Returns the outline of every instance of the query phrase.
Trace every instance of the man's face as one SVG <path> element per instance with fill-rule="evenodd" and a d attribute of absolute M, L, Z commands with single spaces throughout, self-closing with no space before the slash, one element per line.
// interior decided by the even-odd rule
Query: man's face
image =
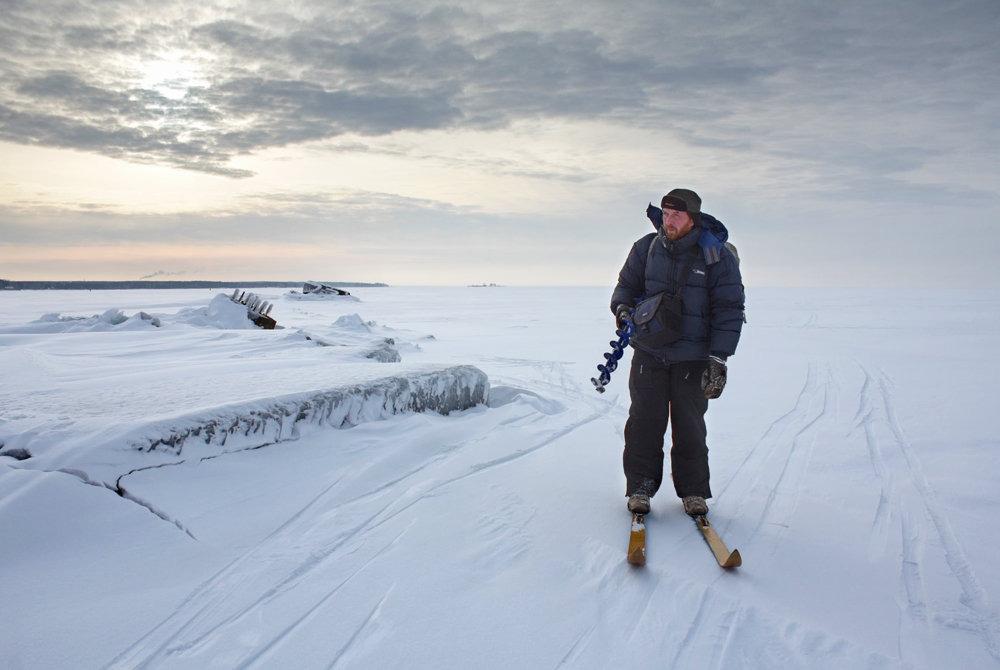
<path fill-rule="evenodd" d="M 664 232 L 668 240 L 672 242 L 681 238 L 693 229 L 693 221 L 687 212 L 682 212 L 674 209 L 662 208 Z"/>

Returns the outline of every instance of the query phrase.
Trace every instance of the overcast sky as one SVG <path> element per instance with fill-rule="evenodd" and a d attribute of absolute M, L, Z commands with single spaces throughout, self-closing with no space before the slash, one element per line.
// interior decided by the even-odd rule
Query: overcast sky
<path fill-rule="evenodd" d="M 393 284 L 613 284 L 632 242 L 651 230 L 644 207 L 675 186 L 698 190 L 705 210 L 723 221 L 740 250 L 747 285 L 1000 286 L 1000 2 L 900 1 L 610 2 L 543 0 L 442 4 L 417 0 L 378 2 L 64 2 L 0 0 L 0 277 L 8 279 L 241 279 L 381 281 Z"/>

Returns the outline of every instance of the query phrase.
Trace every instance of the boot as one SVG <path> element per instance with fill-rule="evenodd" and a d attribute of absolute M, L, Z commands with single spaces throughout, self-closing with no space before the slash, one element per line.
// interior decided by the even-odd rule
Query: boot
<path fill-rule="evenodd" d="M 709 511 L 705 499 L 699 496 L 690 496 L 682 499 L 684 510 L 690 516 L 695 517 L 705 515 Z"/>
<path fill-rule="evenodd" d="M 650 500 L 656 490 L 656 484 L 654 480 L 650 478 L 644 478 L 636 488 L 628 500 L 627 507 L 630 512 L 637 514 L 647 514 L 650 509 Z"/>
<path fill-rule="evenodd" d="M 650 497 L 645 493 L 641 492 L 637 492 L 628 498 L 627 507 L 631 513 L 646 515 L 650 510 Z"/>

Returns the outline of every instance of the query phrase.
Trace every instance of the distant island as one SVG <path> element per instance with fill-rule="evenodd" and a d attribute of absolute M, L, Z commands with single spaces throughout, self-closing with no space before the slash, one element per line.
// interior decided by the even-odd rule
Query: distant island
<path fill-rule="evenodd" d="M 285 287 L 302 287 L 304 282 L 254 281 L 223 282 L 219 281 L 147 281 L 143 280 L 125 281 L 13 281 L 0 279 L 0 290 L 111 290 L 134 289 L 219 289 Z M 325 282 L 333 285 L 351 287 L 388 287 L 383 283 L 335 282 Z"/>
<path fill-rule="evenodd" d="M 468 287 L 501 287 L 503 286 L 493 283 L 488 284 L 484 283 L 485 284 L 473 285 L 468 285 Z"/>

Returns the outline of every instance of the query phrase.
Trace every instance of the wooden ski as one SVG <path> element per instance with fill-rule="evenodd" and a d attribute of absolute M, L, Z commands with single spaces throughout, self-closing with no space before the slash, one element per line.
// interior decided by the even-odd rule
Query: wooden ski
<path fill-rule="evenodd" d="M 706 517 L 702 515 L 693 518 L 702 532 L 720 566 L 724 568 L 740 567 L 742 561 L 738 550 L 734 550 L 729 552 Z"/>
<path fill-rule="evenodd" d="M 628 563 L 639 566 L 645 565 L 645 540 L 644 515 L 634 513 L 632 517 L 631 529 L 627 559 Z"/>

